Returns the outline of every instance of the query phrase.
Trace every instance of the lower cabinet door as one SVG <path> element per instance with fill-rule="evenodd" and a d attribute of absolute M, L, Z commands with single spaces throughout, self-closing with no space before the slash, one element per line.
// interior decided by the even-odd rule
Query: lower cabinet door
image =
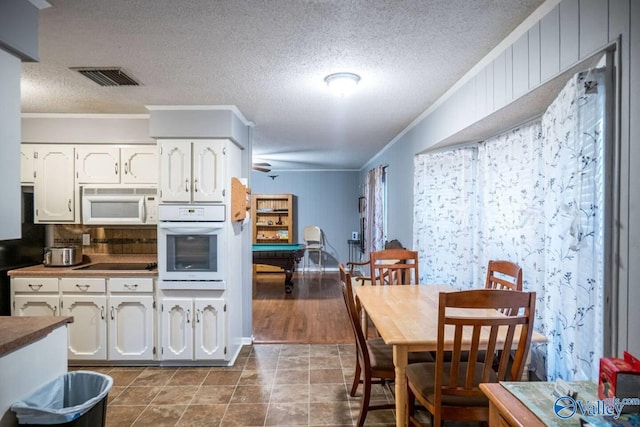
<path fill-rule="evenodd" d="M 109 295 L 109 323 L 108 332 L 109 338 L 108 359 L 113 360 L 154 360 L 154 323 L 153 296 L 131 295 Z"/>
<path fill-rule="evenodd" d="M 14 295 L 14 307 L 13 316 L 55 316 L 59 315 L 58 307 L 59 303 L 59 298 L 58 294 L 52 295 Z"/>
<path fill-rule="evenodd" d="M 193 360 L 193 303 L 191 298 L 164 298 L 162 301 L 161 314 L 162 330 L 162 343 L 161 358 L 164 360 Z"/>
<path fill-rule="evenodd" d="M 194 334 L 195 342 L 194 348 L 195 352 L 194 357 L 197 360 L 223 360 L 227 359 L 227 355 L 225 331 L 225 321 L 226 308 L 224 299 L 218 298 L 196 298 L 194 302 L 195 313 Z"/>
<path fill-rule="evenodd" d="M 69 295 L 63 295 L 61 299 L 61 309 L 62 315 L 70 316 L 74 317 L 75 322 L 68 324 L 68 358 L 71 360 L 106 360 L 107 356 L 107 332 L 106 309 L 106 296 L 102 295 L 81 295 L 77 296 Z"/>

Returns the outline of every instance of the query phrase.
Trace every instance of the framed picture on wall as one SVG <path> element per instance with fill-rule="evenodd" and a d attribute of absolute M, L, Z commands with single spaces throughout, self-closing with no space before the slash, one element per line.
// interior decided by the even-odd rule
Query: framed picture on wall
<path fill-rule="evenodd" d="M 358 198 L 358 211 L 359 213 L 363 213 L 365 209 L 366 200 L 364 196 L 362 196 Z"/>

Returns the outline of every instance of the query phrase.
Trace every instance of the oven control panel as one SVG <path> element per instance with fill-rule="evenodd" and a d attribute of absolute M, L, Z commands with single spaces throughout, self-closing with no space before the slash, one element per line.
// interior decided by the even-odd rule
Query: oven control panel
<path fill-rule="evenodd" d="M 158 216 L 160 221 L 196 221 L 200 222 L 225 221 L 225 205 L 160 205 L 158 208 Z"/>

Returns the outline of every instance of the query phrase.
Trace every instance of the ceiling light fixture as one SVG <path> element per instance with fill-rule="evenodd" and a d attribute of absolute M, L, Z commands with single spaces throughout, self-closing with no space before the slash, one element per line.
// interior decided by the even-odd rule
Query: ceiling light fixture
<path fill-rule="evenodd" d="M 341 73 L 336 73 L 326 76 L 324 80 L 328 87 L 338 95 L 343 97 L 353 92 L 356 88 L 360 80 L 360 76 L 354 73 L 344 72 L 339 72 Z"/>

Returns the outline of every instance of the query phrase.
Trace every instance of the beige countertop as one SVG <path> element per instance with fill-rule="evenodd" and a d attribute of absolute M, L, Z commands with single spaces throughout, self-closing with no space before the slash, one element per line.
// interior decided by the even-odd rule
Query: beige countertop
<path fill-rule="evenodd" d="M 53 330 L 57 328 L 73 322 L 73 317 L 67 316 L 61 316 L 51 317 L 47 316 L 37 317 L 28 317 L 0 316 L 0 357 L 34 342 L 50 333 Z"/>
<path fill-rule="evenodd" d="M 157 269 L 151 270 L 84 270 L 80 268 L 90 264 L 107 262 L 110 263 L 150 263 L 158 261 L 156 255 L 142 255 L 132 254 L 130 255 L 83 255 L 83 264 L 69 267 L 46 267 L 41 264 L 8 271 L 9 277 L 120 277 L 124 276 L 131 277 L 157 277 Z"/>

